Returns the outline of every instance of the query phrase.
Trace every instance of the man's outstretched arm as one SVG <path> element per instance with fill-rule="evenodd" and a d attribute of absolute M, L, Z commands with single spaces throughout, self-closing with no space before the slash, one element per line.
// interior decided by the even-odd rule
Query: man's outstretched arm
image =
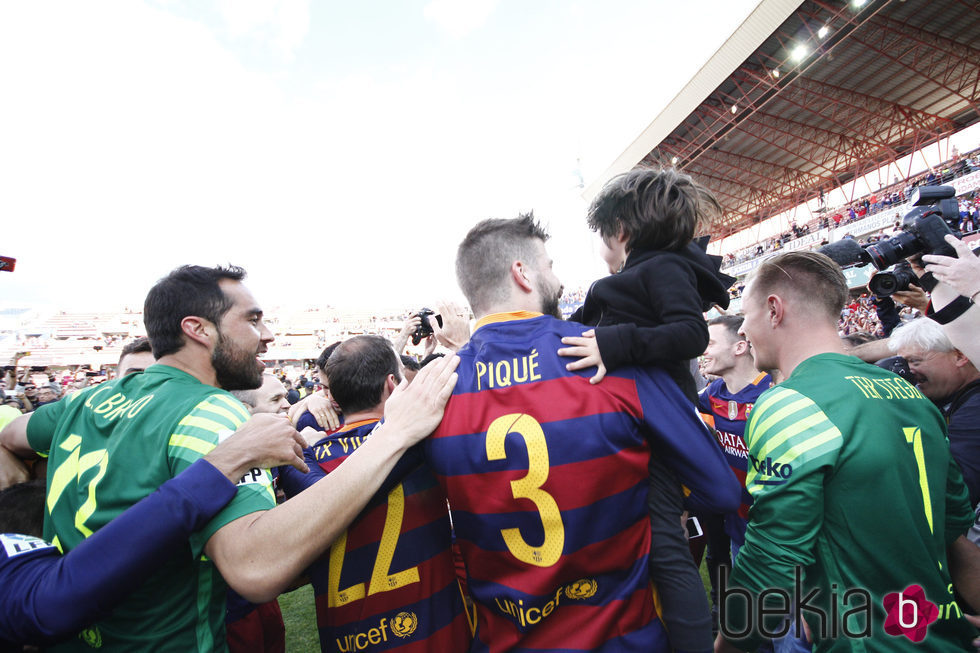
<path fill-rule="evenodd" d="M 82 542 L 65 556 L 57 556 L 53 547 L 35 538 L 20 536 L 1 536 L 0 575 L 4 589 L 0 603 L 0 640 L 22 643 L 47 643 L 70 635 L 107 614 L 159 568 L 164 561 L 186 548 L 189 535 L 212 519 L 235 495 L 238 481 L 251 467 L 266 467 L 283 464 L 305 469 L 300 441 L 289 433 L 273 432 L 267 429 L 245 429 L 232 435 L 208 454 Z M 37 503 L 37 512 L 43 511 L 43 503 Z"/>
<path fill-rule="evenodd" d="M 405 451 L 432 432 L 441 421 L 445 405 L 455 387 L 458 356 L 447 356 L 426 366 L 410 384 L 404 381 L 386 402 L 384 422 L 333 472 L 296 497 L 270 510 L 251 513 L 221 527 L 207 542 L 204 551 L 215 563 L 230 586 L 245 598 L 254 602 L 265 602 L 273 599 L 330 546 L 360 512 L 380 486 Z"/>

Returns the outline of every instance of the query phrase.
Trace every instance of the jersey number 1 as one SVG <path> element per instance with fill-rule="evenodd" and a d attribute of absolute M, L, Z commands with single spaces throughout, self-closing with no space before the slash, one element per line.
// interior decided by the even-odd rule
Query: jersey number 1
<path fill-rule="evenodd" d="M 920 487 L 923 499 L 923 505 L 927 521 L 931 532 L 933 532 L 933 514 L 925 464 L 921 432 L 918 427 L 903 427 L 903 431 L 907 443 L 912 445 L 913 453 L 917 463 Z"/>

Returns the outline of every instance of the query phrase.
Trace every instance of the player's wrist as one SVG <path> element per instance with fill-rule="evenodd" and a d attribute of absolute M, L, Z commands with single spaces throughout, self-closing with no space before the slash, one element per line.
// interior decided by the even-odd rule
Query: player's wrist
<path fill-rule="evenodd" d="M 249 470 L 251 461 L 246 451 L 240 451 L 236 448 L 232 447 L 224 447 L 218 446 L 205 456 L 204 460 L 208 462 L 226 477 L 231 483 L 237 483 Z"/>
<path fill-rule="evenodd" d="M 397 424 L 386 421 L 378 424 L 372 431 L 369 438 L 365 441 L 365 444 L 371 443 L 381 451 L 390 453 L 399 456 L 409 449 L 416 441 L 406 435 L 408 431 Z"/>

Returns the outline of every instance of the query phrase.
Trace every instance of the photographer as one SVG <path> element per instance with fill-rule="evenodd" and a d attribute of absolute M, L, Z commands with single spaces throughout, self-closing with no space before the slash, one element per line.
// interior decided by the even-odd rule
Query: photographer
<path fill-rule="evenodd" d="M 955 250 L 958 258 L 931 254 L 923 256 L 922 261 L 927 264 L 925 270 L 931 272 L 941 283 L 933 290 L 933 301 L 937 308 L 944 307 L 961 296 L 969 299 L 972 304 L 963 314 L 945 324 L 944 328 L 949 340 L 975 364 L 980 363 L 980 340 L 976 337 L 980 329 L 980 310 L 976 307 L 980 299 L 980 261 L 967 244 L 949 234 L 945 239 Z"/>
<path fill-rule="evenodd" d="M 404 351 L 409 339 L 417 346 L 424 337 L 426 341 L 425 356 L 431 355 L 438 344 L 454 352 L 456 352 L 470 339 L 469 312 L 453 302 L 438 302 L 436 311 L 424 309 L 407 317 L 401 330 L 394 340 L 393 346 L 397 354 L 401 355 Z M 425 326 L 421 323 L 425 312 Z"/>
<path fill-rule="evenodd" d="M 948 424 L 950 452 L 962 469 L 965 482 L 969 490 L 971 506 L 976 506 L 980 500 L 980 372 L 961 351 L 955 348 L 940 326 L 932 320 L 920 318 L 896 329 L 889 340 L 889 348 L 906 360 L 919 390 L 939 407 Z"/>

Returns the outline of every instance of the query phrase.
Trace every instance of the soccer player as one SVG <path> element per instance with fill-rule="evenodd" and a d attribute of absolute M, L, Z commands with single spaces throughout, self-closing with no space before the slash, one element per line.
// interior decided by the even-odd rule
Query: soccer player
<path fill-rule="evenodd" d="M 847 285 L 841 271 L 826 255 L 794 251 L 765 260 L 754 275 L 743 298 L 744 321 L 742 331 L 751 343 L 759 369 L 779 369 L 786 379 L 762 395 L 749 416 L 745 439 L 752 466 L 745 480 L 753 499 L 747 531 L 726 591 L 742 595 L 725 602 L 726 584 L 722 583 L 722 624 L 715 651 L 754 650 L 762 637 L 786 634 L 786 616 L 806 620 L 816 650 L 917 651 L 923 635 L 927 651 L 968 650 L 973 635 L 952 592 L 953 581 L 967 590 L 978 574 L 961 566 L 959 548 L 974 546 L 963 537 L 974 521 L 960 472 L 950 456 L 942 414 L 913 386 L 894 374 L 844 354 L 836 323 L 847 296 Z M 760 598 L 777 611 L 760 624 Z M 970 589 L 964 598 L 980 608 L 980 594 Z"/>
<path fill-rule="evenodd" d="M 730 467 L 743 488 L 742 501 L 738 511 L 725 516 L 725 530 L 732 542 L 735 552 L 743 542 L 751 496 L 743 489 L 749 463 L 744 438 L 745 425 L 754 404 L 762 393 L 773 385 L 769 374 L 756 368 L 751 349 L 744 336 L 738 333 L 743 321 L 741 316 L 722 316 L 708 321 L 709 344 L 704 354 L 704 372 L 717 377 L 699 395 L 699 409 L 711 417 L 719 443 L 724 451 Z"/>
<path fill-rule="evenodd" d="M 600 385 L 588 383 L 597 370 L 568 371 L 556 351 L 563 336 L 581 334 L 583 326 L 556 319 L 561 288 L 545 248 L 547 235 L 530 215 L 511 220 L 487 220 L 475 226 L 457 249 L 457 279 L 478 321 L 470 342 L 460 350 L 459 382 L 440 427 L 424 445 L 426 455 L 449 499 L 455 529 L 478 614 L 476 651 L 582 650 L 611 651 L 668 651 L 669 647 L 649 582 L 650 521 L 646 509 L 650 450 L 668 462 L 707 509 L 723 512 L 738 507 L 738 488 L 722 454 L 691 403 L 662 370 L 624 367 L 609 374 Z"/>
<path fill-rule="evenodd" d="M 445 495 L 416 449 L 406 454 L 364 511 L 331 546 L 329 553 L 313 563 L 308 572 L 316 597 L 317 619 L 322 651 L 394 650 L 460 653 L 469 650 L 471 634 L 451 553 L 451 531 Z M 330 475 L 341 468 L 350 455 L 371 438 L 383 415 L 386 401 L 401 380 L 399 360 L 389 342 L 378 336 L 356 336 L 339 345 L 324 365 L 332 396 L 340 406 L 347 423 L 322 439 L 306 452 L 312 475 Z"/>
<path fill-rule="evenodd" d="M 143 371 L 148 367 L 156 362 L 148 338 L 144 337 L 139 337 L 125 345 L 122 350 L 116 368 L 116 378 Z"/>
<path fill-rule="evenodd" d="M 708 416 L 730 467 L 742 488 L 741 504 L 738 511 L 718 517 L 702 515 L 708 537 L 708 569 L 712 587 L 712 619 L 717 626 L 717 576 L 719 564 L 729 565 L 729 549 L 733 558 L 743 543 L 751 497 L 744 488 L 749 463 L 747 449 L 744 442 L 744 429 L 747 418 L 758 396 L 773 384 L 770 375 L 756 369 L 751 349 L 744 337 L 738 333 L 744 319 L 738 316 L 721 316 L 708 321 L 709 341 L 703 357 L 703 369 L 706 374 L 718 377 L 699 394 L 698 405 L 702 413 Z"/>
<path fill-rule="evenodd" d="M 297 435 L 267 429 L 261 420 L 250 421 L 206 455 L 126 511 L 65 556 L 60 556 L 56 547 L 40 539 L 44 512 L 44 485 L 41 481 L 13 486 L 0 493 L 0 587 L 0 651 L 28 644 L 42 646 L 73 635 L 97 619 L 103 618 L 154 572 L 160 563 L 186 549 L 189 534 L 202 527 L 236 495 L 236 483 L 250 468 L 289 463 L 301 470 L 308 469 L 294 446 L 303 442 Z"/>
<path fill-rule="evenodd" d="M 159 281 L 147 296 L 143 316 L 157 362 L 145 371 L 78 392 L 67 399 L 11 423 L 0 435 L 0 444 L 22 456 L 49 455 L 45 537 L 67 552 L 129 507 L 210 451 L 224 437 L 248 419 L 247 410 L 225 390 L 258 388 L 265 368 L 259 358 L 273 337 L 262 321 L 262 310 L 242 282 L 243 269 L 182 266 Z M 85 632 L 89 640 L 101 640 L 103 650 L 205 651 L 225 649 L 225 582 L 252 603 L 271 601 L 329 546 L 372 496 L 404 451 L 435 428 L 455 380 L 452 356 L 392 395 L 386 405 L 386 421 L 342 468 L 294 500 L 276 507 L 268 472 L 254 468 L 241 479 L 235 498 L 191 539 L 188 554 L 159 565 L 158 571 L 108 618 Z M 273 417 L 269 428 L 294 433 L 287 419 Z M 58 648 L 63 651 L 87 646 L 77 639 Z"/>

